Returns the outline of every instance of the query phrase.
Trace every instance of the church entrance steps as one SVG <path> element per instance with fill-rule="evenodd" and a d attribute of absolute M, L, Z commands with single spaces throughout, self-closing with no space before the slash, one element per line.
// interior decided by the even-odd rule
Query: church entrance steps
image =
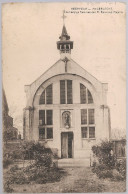
<path fill-rule="evenodd" d="M 90 165 L 90 158 L 82 159 L 66 158 L 68 159 L 59 159 L 58 162 L 58 167 L 89 167 Z"/>

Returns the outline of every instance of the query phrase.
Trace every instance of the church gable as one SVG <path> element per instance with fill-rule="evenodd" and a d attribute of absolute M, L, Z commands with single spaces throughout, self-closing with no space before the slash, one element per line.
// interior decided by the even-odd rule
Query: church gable
<path fill-rule="evenodd" d="M 35 92 L 36 93 L 40 86 L 48 80 L 54 77 L 56 77 L 60 75 L 75 75 L 81 77 L 83 79 L 84 79 L 94 87 L 97 92 L 103 90 L 104 93 L 107 89 L 107 84 L 103 84 L 99 81 L 93 76 L 90 74 L 74 61 L 71 59 L 67 62 L 66 66 L 66 70 L 65 67 L 65 61 L 64 63 L 61 59 L 58 61 L 52 66 L 43 74 L 36 80 L 30 85 L 25 86 L 25 90 L 29 97 L 29 93 L 30 94 L 32 99 L 32 95 L 34 99 Z M 31 106 L 31 102 L 29 105 Z M 29 101 L 30 103 L 30 100 Z"/>

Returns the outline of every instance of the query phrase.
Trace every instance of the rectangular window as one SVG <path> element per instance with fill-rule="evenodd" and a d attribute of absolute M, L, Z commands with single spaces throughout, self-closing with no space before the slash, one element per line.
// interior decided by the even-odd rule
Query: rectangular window
<path fill-rule="evenodd" d="M 46 89 L 46 104 L 52 104 L 52 85 L 49 85 Z"/>
<path fill-rule="evenodd" d="M 44 139 L 53 139 L 53 128 L 48 126 L 53 124 L 53 110 L 39 110 L 39 140 Z"/>
<path fill-rule="evenodd" d="M 39 110 L 39 125 L 45 125 L 45 110 Z"/>
<path fill-rule="evenodd" d="M 87 127 L 81 127 L 82 137 L 83 138 L 87 138 Z"/>
<path fill-rule="evenodd" d="M 47 125 L 52 125 L 53 123 L 53 117 L 52 110 L 46 110 L 47 120 Z"/>
<path fill-rule="evenodd" d="M 94 109 L 89 109 L 88 111 L 89 123 L 90 124 L 94 124 L 95 123 L 94 118 Z"/>
<path fill-rule="evenodd" d="M 53 139 L 53 128 L 47 128 L 47 139 Z"/>
<path fill-rule="evenodd" d="M 40 128 L 39 131 L 39 139 L 45 139 L 45 128 Z"/>
<path fill-rule="evenodd" d="M 80 84 L 80 98 L 81 104 L 86 104 L 86 87 L 84 85 Z"/>
<path fill-rule="evenodd" d="M 95 138 L 95 127 L 89 127 L 89 138 Z"/>
<path fill-rule="evenodd" d="M 66 103 L 65 92 L 65 80 L 60 80 L 60 104 L 65 104 Z"/>
<path fill-rule="evenodd" d="M 67 104 L 72 104 L 72 80 L 67 80 Z"/>
<path fill-rule="evenodd" d="M 81 112 L 81 124 L 84 125 L 82 124 L 87 124 L 87 109 L 82 109 Z"/>

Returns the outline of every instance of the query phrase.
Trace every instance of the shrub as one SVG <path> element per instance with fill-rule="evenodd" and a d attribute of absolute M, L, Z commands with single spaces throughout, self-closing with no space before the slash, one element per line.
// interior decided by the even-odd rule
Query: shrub
<path fill-rule="evenodd" d="M 101 171 L 105 170 L 109 170 L 109 167 L 108 166 L 104 164 L 102 164 L 98 165 L 98 166 L 100 170 Z"/>
<path fill-rule="evenodd" d="M 121 174 L 122 173 L 118 173 L 120 172 L 115 169 L 113 169 L 113 179 L 111 180 L 116 181 L 114 180 L 119 181 L 125 180 L 124 179 Z"/>
<path fill-rule="evenodd" d="M 14 160 L 18 160 L 18 159 L 22 160 L 23 158 L 23 150 L 18 148 L 19 149 L 14 150 L 11 154 L 11 156 Z"/>
<path fill-rule="evenodd" d="M 29 184 L 30 182 L 34 182 L 39 184 L 43 184 L 49 182 L 54 182 L 59 181 L 61 177 L 66 173 L 60 169 L 56 168 L 38 168 L 35 166 L 31 166 L 24 168 L 17 168 L 17 166 L 14 166 L 7 172 L 8 176 L 6 178 L 6 183 L 4 184 L 4 188 L 5 186 L 7 191 L 7 185 L 10 189 L 12 184 Z"/>
<path fill-rule="evenodd" d="M 100 164 L 104 164 L 111 169 L 115 167 L 116 162 L 116 158 L 115 155 L 111 155 L 111 151 L 113 148 L 113 143 L 108 141 L 101 141 L 103 142 L 99 145 L 93 146 L 92 148 L 93 154 L 97 157 Z"/>
<path fill-rule="evenodd" d="M 8 193 L 12 193 L 14 191 L 9 182 L 7 181 L 4 185 L 4 192 Z"/>
<path fill-rule="evenodd" d="M 3 168 L 7 168 L 9 165 L 13 164 L 14 161 L 13 160 L 8 158 L 4 158 L 3 161 Z"/>
<path fill-rule="evenodd" d="M 47 154 L 51 155 L 52 158 L 52 152 L 50 148 L 46 148 L 43 144 L 41 144 L 38 142 L 36 143 L 32 141 L 33 142 L 25 142 L 22 144 L 22 148 L 24 157 L 24 159 L 29 160 L 29 159 L 32 160 L 37 158 L 39 156 L 37 155 Z"/>
<path fill-rule="evenodd" d="M 93 154 L 98 158 L 99 163 L 98 163 L 94 161 L 92 169 L 92 172 L 96 173 L 99 178 L 111 178 L 113 180 L 125 180 L 126 178 L 126 159 L 121 159 L 123 160 L 118 161 L 114 154 L 112 156 L 111 151 L 113 147 L 113 146 L 112 142 L 106 141 L 105 141 L 100 144 L 101 145 L 96 145 L 92 147 Z"/>
<path fill-rule="evenodd" d="M 15 160 L 19 160 L 17 159 L 24 160 L 22 159 L 27 160 L 34 160 L 36 155 L 39 153 L 42 154 L 48 154 L 52 156 L 50 157 L 53 157 L 52 152 L 50 148 L 46 148 L 43 144 L 33 142 L 33 141 L 29 142 L 22 142 L 19 144 L 18 144 L 15 146 L 11 144 L 10 143 L 10 147 L 9 145 L 5 145 L 4 149 L 4 153 L 3 157 L 5 158 L 9 158 Z"/>
<path fill-rule="evenodd" d="M 105 178 L 103 179 L 108 178 L 113 178 L 113 174 L 112 170 L 102 170 L 104 171 L 100 171 L 99 176 L 99 178 Z"/>
<path fill-rule="evenodd" d="M 50 167 L 52 163 L 52 160 L 53 156 L 52 152 L 50 148 L 46 148 L 45 146 L 40 144 L 41 143 L 28 142 L 30 143 L 26 142 L 23 146 L 24 154 L 24 158 L 26 159 L 30 159 L 35 160 L 35 163 L 36 167 Z"/>
<path fill-rule="evenodd" d="M 23 171 L 24 170 L 20 171 L 22 170 L 18 170 L 12 173 L 11 171 L 12 175 L 10 177 L 10 181 L 9 179 L 10 184 L 26 184 L 30 182 L 28 179 L 27 173 L 26 175 Z"/>
<path fill-rule="evenodd" d="M 38 169 L 38 170 L 34 168 L 32 169 L 28 172 L 29 181 L 34 181 L 39 184 L 43 184 L 47 182 L 52 182 L 59 181 L 62 176 L 64 173 L 60 170 L 57 168 L 52 168 Z"/>
<path fill-rule="evenodd" d="M 92 172 L 98 174 L 96 175 L 100 178 L 105 178 L 103 179 L 108 178 L 112 178 L 113 177 L 113 173 L 112 170 L 108 169 L 110 168 L 104 164 L 100 164 L 98 165 L 97 165 L 92 168 Z"/>
<path fill-rule="evenodd" d="M 119 160 L 121 161 L 117 161 L 116 168 L 116 170 L 120 173 L 122 181 L 123 180 L 127 179 L 126 178 L 126 158 L 123 159 Z"/>
<path fill-rule="evenodd" d="M 53 167 L 52 166 L 52 162 L 53 156 L 52 152 L 49 148 L 45 148 L 45 146 L 38 143 L 30 142 L 29 143 L 25 142 L 21 147 L 22 153 L 24 154 L 24 158 L 30 158 L 34 160 L 34 163 L 24 168 L 20 168 L 16 165 L 15 165 L 10 168 L 7 173 L 7 177 L 5 179 L 6 181 L 4 185 L 7 188 L 4 190 L 8 191 L 10 187 L 11 184 L 27 184 L 31 182 L 35 182 L 39 184 L 42 184 L 48 182 L 52 182 L 59 181 L 62 176 L 65 173 L 60 170 L 60 169 Z M 17 158 L 13 153 L 10 155 L 16 159 Z M 6 186 L 8 183 L 8 187 Z M 15 153 L 16 155 L 18 154 L 16 153 Z M 11 193 L 11 188 L 10 191 Z"/>
<path fill-rule="evenodd" d="M 11 167 L 10 170 L 12 172 L 13 172 L 19 169 L 18 166 L 19 165 L 15 165 Z"/>
<path fill-rule="evenodd" d="M 52 159 L 50 154 L 48 153 L 40 153 L 36 152 L 34 157 L 35 161 L 35 165 L 38 167 L 50 167 L 52 163 Z"/>
<path fill-rule="evenodd" d="M 15 147 L 14 145 L 10 148 L 7 144 L 5 151 L 4 149 L 3 161 L 3 165 L 6 169 L 10 164 L 14 164 L 15 160 L 20 159 L 25 159 L 34 160 L 34 164 L 28 166 L 24 168 L 20 168 L 16 165 L 13 165 L 4 175 L 4 191 L 8 193 L 14 192 L 13 191 L 12 184 L 28 184 L 31 182 L 35 182 L 39 184 L 42 184 L 48 182 L 52 182 L 59 181 L 62 176 L 63 176 L 65 172 L 63 172 L 59 169 L 51 166 L 53 166 L 52 163 L 53 156 L 52 152 L 50 148 L 45 148 L 45 146 L 40 144 L 41 143 L 29 142 L 25 142 Z"/>

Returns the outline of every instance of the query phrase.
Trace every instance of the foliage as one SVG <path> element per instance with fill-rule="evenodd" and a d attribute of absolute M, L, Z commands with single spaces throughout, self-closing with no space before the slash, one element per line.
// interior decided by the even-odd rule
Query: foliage
<path fill-rule="evenodd" d="M 14 191 L 9 182 L 10 181 L 6 181 L 6 183 L 4 185 L 4 191 L 8 193 L 12 193 Z"/>
<path fill-rule="evenodd" d="M 20 143 L 8 143 L 10 144 L 5 144 L 3 148 L 3 159 L 10 159 L 14 160 L 18 159 L 22 159 L 22 151 L 23 153 Z"/>
<path fill-rule="evenodd" d="M 35 162 L 33 164 L 23 168 L 19 168 L 17 165 L 13 165 L 10 169 L 9 168 L 6 174 L 7 177 L 5 179 L 6 181 L 4 185 L 4 186 L 6 193 L 9 189 L 10 187 L 10 193 L 11 191 L 11 185 L 14 184 L 28 184 L 31 182 L 35 182 L 39 184 L 44 184 L 42 183 L 50 182 L 59 181 L 62 176 L 64 173 L 63 171 L 55 167 L 52 167 L 52 161 L 54 157 L 50 148 L 45 148 L 45 146 L 40 144 L 41 143 L 29 142 L 25 142 L 19 146 L 15 149 L 11 149 L 13 150 L 9 152 L 6 150 L 5 155 L 6 156 L 9 158 L 14 159 L 14 164 L 15 162 L 15 160 L 21 158 L 32 160 Z M 19 148 L 19 152 L 18 154 L 18 150 Z"/>
<path fill-rule="evenodd" d="M 8 130 L 5 130 L 3 133 L 3 141 L 6 142 L 7 145 L 8 140 L 11 140 L 13 136 L 12 131 Z"/>
<path fill-rule="evenodd" d="M 113 175 L 112 170 L 110 170 L 107 166 L 103 164 L 98 164 L 100 165 L 96 165 L 96 166 L 92 168 L 92 172 L 98 174 L 96 175 L 100 178 L 105 178 L 103 179 L 108 178 L 113 178 Z"/>
<path fill-rule="evenodd" d="M 39 169 L 39 168 L 37 169 L 35 167 L 31 168 L 28 172 L 26 170 L 27 175 L 28 173 L 29 181 L 33 181 L 39 184 L 47 183 L 48 182 L 52 182 L 59 181 L 62 176 L 64 173 L 64 172 L 57 168 L 43 168 Z"/>
<path fill-rule="evenodd" d="M 25 158 L 30 159 L 34 159 L 36 153 L 45 154 L 45 153 L 52 154 L 52 152 L 50 148 L 47 148 L 44 146 L 45 145 L 38 142 L 32 142 L 34 141 L 30 142 L 24 142 L 24 144 L 22 145 L 25 155 L 26 153 Z"/>
<path fill-rule="evenodd" d="M 92 169 L 93 173 L 96 173 L 99 178 L 111 178 L 111 180 L 125 180 L 126 178 L 126 159 L 121 159 L 123 160 L 118 161 L 114 154 L 112 154 L 111 150 L 113 149 L 113 145 L 112 142 L 107 141 L 103 141 L 100 145 L 96 145 L 92 147 L 93 154 L 98 158 L 98 164 L 95 160 L 93 163 L 93 165 Z"/>
<path fill-rule="evenodd" d="M 46 167 L 50 167 L 52 163 L 52 159 L 50 154 L 49 153 L 39 154 L 38 152 L 34 154 L 36 155 L 34 157 L 35 161 L 35 165 L 39 167 L 43 167 L 41 166 Z"/>
<path fill-rule="evenodd" d="M 99 178 L 105 178 L 103 179 L 108 178 L 113 178 L 113 174 L 112 170 L 105 170 L 101 172 L 100 171 Z"/>
<path fill-rule="evenodd" d="M 113 143 L 108 141 L 102 141 L 100 145 L 96 145 L 92 147 L 92 150 L 95 156 L 97 157 L 100 164 L 104 164 L 111 169 L 114 168 L 116 162 L 116 158 L 114 154 L 113 156 L 111 153 L 112 148 L 113 150 Z"/>
<path fill-rule="evenodd" d="M 3 158 L 7 158 L 15 160 L 37 160 L 39 164 L 39 158 L 43 160 L 43 162 L 45 157 L 48 164 L 48 161 L 51 161 L 50 158 L 50 157 L 54 157 L 53 156 L 52 152 L 50 148 L 47 148 L 43 145 L 39 143 L 31 142 L 20 142 L 19 144 L 15 144 L 14 146 L 13 144 L 7 145 L 9 144 L 5 145 L 4 144 Z M 41 157 L 43 154 L 43 158 Z M 44 165 L 44 162 L 43 163 Z"/>
<path fill-rule="evenodd" d="M 57 168 L 51 167 L 46 167 L 38 168 L 34 165 L 29 166 L 24 168 L 17 168 L 19 167 L 15 165 L 6 172 L 7 176 L 5 177 L 6 181 L 4 184 L 4 188 L 5 192 L 11 192 L 12 184 L 20 184 L 20 185 L 32 183 L 43 184 L 50 182 L 56 182 L 60 181 L 61 177 L 65 175 L 65 172 L 62 170 Z"/>
<path fill-rule="evenodd" d="M 3 168 L 7 168 L 9 165 L 13 164 L 14 161 L 13 160 L 8 158 L 4 158 L 3 161 Z"/>
<path fill-rule="evenodd" d="M 53 156 L 52 152 L 50 148 L 46 148 L 43 144 L 42 146 L 38 141 L 38 143 L 32 142 L 25 142 L 22 146 L 23 153 L 24 159 L 33 160 L 35 161 L 35 166 L 40 167 L 50 167 L 52 163 L 52 160 Z"/>
<path fill-rule="evenodd" d="M 10 144 L 12 143 L 4 145 L 3 152 L 3 167 L 5 168 L 9 167 L 9 165 L 13 164 L 16 159 L 21 159 L 22 157 L 22 148 L 21 150 L 19 144 Z"/>
<path fill-rule="evenodd" d="M 120 173 L 121 177 L 122 180 L 126 179 L 126 158 L 123 159 L 119 161 L 117 161 L 116 168 L 116 170 Z"/>

